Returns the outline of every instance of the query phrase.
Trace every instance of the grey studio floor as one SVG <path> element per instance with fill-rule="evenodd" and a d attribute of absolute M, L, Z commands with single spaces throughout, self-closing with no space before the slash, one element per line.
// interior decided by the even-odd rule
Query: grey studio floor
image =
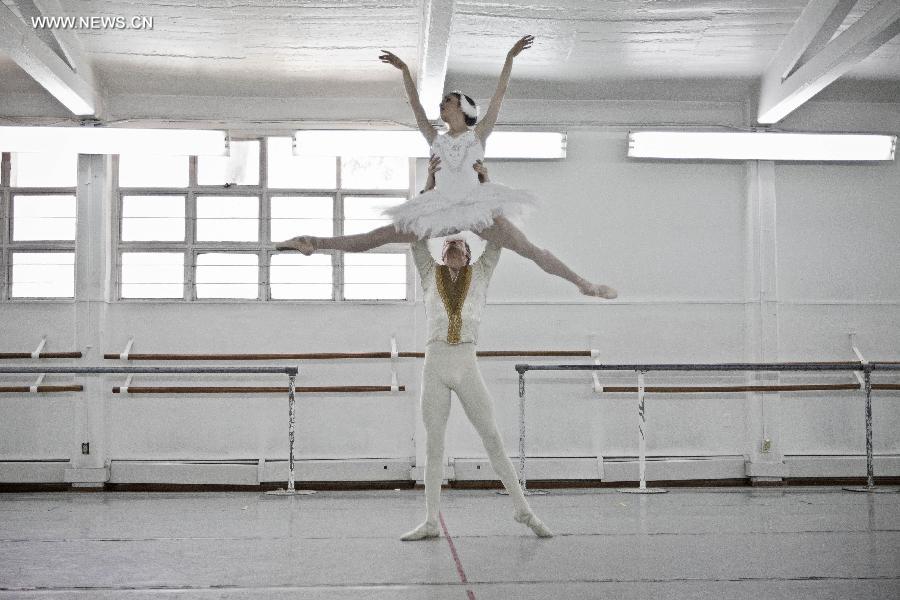
<path fill-rule="evenodd" d="M 401 542 L 397 537 L 420 522 L 424 503 L 422 490 L 331 492 L 289 497 L 250 492 L 196 492 L 0 493 L 0 598 L 147 598 L 396 599 L 681 598 L 900 599 L 900 493 L 853 493 L 834 487 L 726 488 L 671 488 L 667 494 L 637 496 L 612 489 L 561 489 L 528 498 L 535 511 L 558 535 L 542 540 L 513 520 L 510 499 L 491 490 L 443 490 L 442 514 L 449 536 L 421 542 Z"/>

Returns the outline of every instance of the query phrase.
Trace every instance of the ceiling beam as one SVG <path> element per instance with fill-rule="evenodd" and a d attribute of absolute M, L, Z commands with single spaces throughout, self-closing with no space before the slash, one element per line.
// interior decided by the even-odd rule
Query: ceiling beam
<path fill-rule="evenodd" d="M 429 119 L 434 120 L 439 117 L 439 105 L 444 91 L 449 55 L 450 34 L 455 0 L 422 0 L 422 23 L 420 31 L 419 58 L 419 69 L 417 85 L 421 103 Z"/>
<path fill-rule="evenodd" d="M 77 72 L 55 52 L 53 48 L 38 35 L 32 26 L 21 19 L 5 4 L 0 4 L 0 52 L 6 54 L 71 112 L 80 116 L 89 116 L 98 114 L 99 98 L 89 68 L 82 54 L 66 35 L 55 36 L 62 51 L 71 53 L 71 59 L 82 72 Z M 22 3 L 27 7 L 22 13 L 28 18 L 27 3 Z"/>
<path fill-rule="evenodd" d="M 798 19 L 762 76 L 757 123 L 774 124 L 796 109 L 900 32 L 900 3 L 896 0 L 882 0 L 838 36 L 825 44 L 803 64 L 791 71 L 810 46 L 820 44 L 830 29 L 832 35 L 841 21 L 835 22 L 841 13 L 849 11 L 856 0 L 811 0 Z"/>
<path fill-rule="evenodd" d="M 835 2 L 811 2 L 806 6 L 815 9 L 824 6 L 826 13 L 816 33 L 815 27 L 811 27 L 812 38 L 807 42 L 807 46 L 795 64 L 791 65 L 788 72 L 783 73 L 782 78 L 786 78 L 798 67 L 820 52 L 826 46 L 858 0 L 842 0 Z"/>
<path fill-rule="evenodd" d="M 80 38 L 74 30 L 66 28 L 46 29 L 54 39 L 62 54 L 61 58 L 65 60 L 77 74 L 81 75 L 84 80 L 92 85 L 95 83 L 93 71 L 90 62 L 87 57 Z M 20 10 L 26 5 L 33 5 L 40 15 L 50 17 L 57 16 L 61 17 L 69 15 L 61 5 L 60 0 L 16 0 Z"/>

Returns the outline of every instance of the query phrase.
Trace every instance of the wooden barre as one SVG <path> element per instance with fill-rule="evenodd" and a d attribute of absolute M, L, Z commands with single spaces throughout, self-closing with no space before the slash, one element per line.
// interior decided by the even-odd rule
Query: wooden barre
<path fill-rule="evenodd" d="M 83 391 L 83 386 L 79 385 L 41 385 L 37 387 L 37 393 L 46 393 Z M 0 386 L 0 393 L 28 393 L 31 391 L 29 386 Z"/>
<path fill-rule="evenodd" d="M 648 393 L 692 393 L 715 392 L 765 392 L 788 391 L 822 391 L 845 390 L 859 390 L 863 388 L 858 384 L 821 384 L 819 385 L 761 385 L 739 386 L 696 386 L 690 387 L 648 386 L 643 389 Z M 638 387 L 618 386 L 603 386 L 601 391 L 613 393 L 638 393 Z M 900 384 L 872 384 L 872 390 L 900 390 Z"/>
<path fill-rule="evenodd" d="M 44 359 L 80 358 L 82 357 L 82 352 L 41 352 L 37 358 Z M 2 352 L 0 355 L 0 359 L 28 359 L 32 358 L 32 354 L 26 352 L 22 353 L 14 352 Z"/>
<path fill-rule="evenodd" d="M 286 387 L 258 387 L 248 386 L 244 387 L 194 386 L 129 386 L 127 389 L 129 394 L 200 393 L 272 393 L 285 394 L 290 390 Z M 391 386 L 322 386 L 318 387 L 295 387 L 295 393 L 349 392 L 357 393 L 368 392 L 392 392 Z M 122 393 L 122 386 L 112 387 L 112 392 L 116 394 Z M 406 386 L 399 386 L 397 391 L 406 391 Z"/>
<path fill-rule="evenodd" d="M 391 358 L 391 352 L 363 352 L 359 353 L 302 353 L 280 354 L 188 354 L 136 353 L 128 355 L 128 360 L 169 360 L 173 361 L 184 360 L 282 360 L 286 359 L 297 360 L 369 359 Z M 476 356 L 485 357 L 567 357 L 578 356 L 591 357 L 591 351 L 564 351 L 478 351 Z M 424 358 L 424 352 L 398 352 L 397 357 L 402 358 Z M 117 353 L 106 353 L 104 359 L 120 359 L 121 355 Z"/>

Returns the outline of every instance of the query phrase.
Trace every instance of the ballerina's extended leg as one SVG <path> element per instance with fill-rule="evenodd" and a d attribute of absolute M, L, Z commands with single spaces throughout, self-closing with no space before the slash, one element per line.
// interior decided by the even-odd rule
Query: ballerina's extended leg
<path fill-rule="evenodd" d="M 593 283 L 579 276 L 548 250 L 537 247 L 519 229 L 503 216 L 497 216 L 492 226 L 477 233 L 487 241 L 492 241 L 517 253 L 535 262 L 541 269 L 550 274 L 558 276 L 576 285 L 583 294 L 612 300 L 618 296 L 616 290 L 608 286 Z"/>
<path fill-rule="evenodd" d="M 321 250 L 331 249 L 349 252 L 361 252 L 390 243 L 403 243 L 412 242 L 417 239 L 413 233 L 403 233 L 399 231 L 392 225 L 387 225 L 363 234 L 330 237 L 298 236 L 275 245 L 277 250 L 297 250 L 307 256 Z"/>

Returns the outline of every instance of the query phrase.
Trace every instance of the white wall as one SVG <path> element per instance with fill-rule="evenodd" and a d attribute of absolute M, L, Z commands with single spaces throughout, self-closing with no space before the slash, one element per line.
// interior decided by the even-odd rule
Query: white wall
<path fill-rule="evenodd" d="M 627 160 L 624 128 L 570 127 L 567 160 L 555 162 L 496 162 L 490 166 L 493 180 L 536 191 L 546 202 L 524 226 L 531 239 L 557 254 L 581 274 L 618 288 L 620 298 L 611 302 L 581 297 L 573 286 L 549 276 L 522 258 L 505 251 L 492 284 L 479 340 L 480 349 L 588 349 L 593 341 L 604 362 L 725 362 L 746 360 L 746 299 L 747 164 Z M 778 265 L 778 349 L 782 360 L 852 360 L 847 333 L 856 330 L 860 347 L 870 360 L 900 360 L 900 235 L 900 163 L 881 165 L 776 165 Z M 132 352 L 283 352 L 388 350 L 391 333 L 396 333 L 401 350 L 423 349 L 424 319 L 422 303 L 368 304 L 259 304 L 100 303 L 95 349 L 76 347 L 87 338 L 74 327 L 75 303 L 1 303 L 0 351 L 33 350 L 42 332 L 51 335 L 48 350 L 86 350 L 82 364 L 117 364 L 99 359 L 104 352 L 121 352 L 131 334 L 137 338 Z M 101 466 L 106 459 L 285 459 L 287 406 L 282 397 L 124 396 L 108 393 L 125 378 L 110 375 L 95 393 L 38 396 L 4 395 L 0 411 L 0 460 L 70 457 L 76 466 Z M 417 420 L 420 360 L 400 361 L 401 394 L 299 396 L 296 457 L 326 459 L 390 458 L 423 461 L 423 428 Z M 528 455 L 536 457 L 633 457 L 637 454 L 635 397 L 631 394 L 593 394 L 587 373 L 533 372 L 528 374 Z M 752 406 L 744 395 L 707 395 L 647 396 L 647 454 L 669 457 L 751 456 L 759 441 Z M 864 454 L 863 409 L 859 392 L 780 394 L 778 419 L 781 455 Z M 511 456 L 518 453 L 516 361 L 485 359 L 481 365 L 496 402 L 496 414 Z M 389 384 L 388 361 L 306 362 L 297 385 Z M 895 392 L 880 392 L 875 401 L 875 450 L 882 454 L 900 454 L 900 423 Z M 448 431 L 447 458 L 484 458 L 483 447 L 455 402 Z M 646 385 L 745 382 L 743 375 L 650 374 Z M 239 384 L 283 385 L 283 378 L 241 378 Z M 606 384 L 636 385 L 632 374 L 604 376 Z M 649 479 L 679 478 L 660 462 Z M 137 377 L 134 383 L 185 382 L 189 380 Z M 811 378 L 853 382 L 851 373 Z M 79 454 L 84 437 L 90 436 L 92 456 Z M 810 376 L 784 375 L 781 382 L 810 380 Z M 560 479 L 582 472 L 574 467 L 557 472 Z M 865 471 L 843 472 L 837 465 L 830 475 L 862 475 Z M 199 376 L 189 381 L 201 384 L 220 380 Z M 805 124 L 815 129 L 815 119 L 806 115 Z M 58 376 L 47 383 L 78 379 Z"/>

